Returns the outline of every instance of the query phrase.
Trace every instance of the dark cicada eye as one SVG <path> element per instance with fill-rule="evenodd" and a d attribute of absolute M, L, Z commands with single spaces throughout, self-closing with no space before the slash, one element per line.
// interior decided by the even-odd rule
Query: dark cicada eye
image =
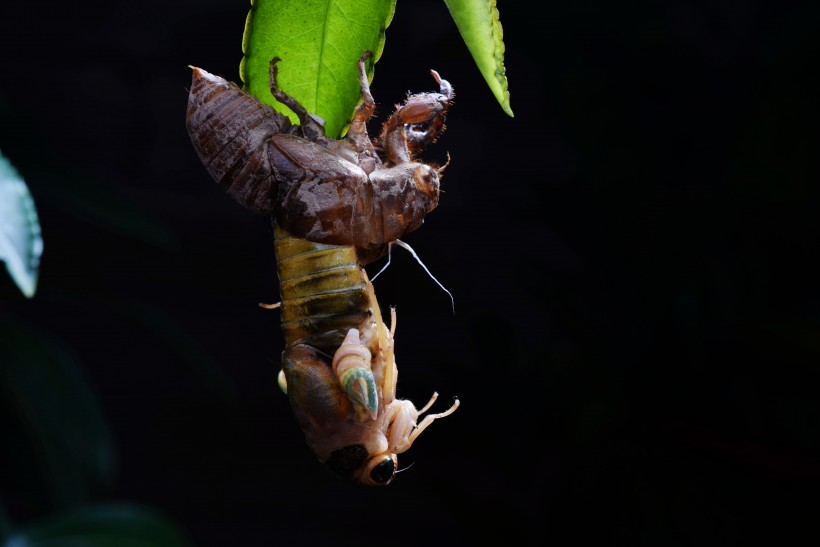
<path fill-rule="evenodd" d="M 345 479 L 352 479 L 355 472 L 361 468 L 368 456 L 367 451 L 363 445 L 349 445 L 342 448 L 335 450 L 327 460 L 326 465 L 337 475 Z"/>
<path fill-rule="evenodd" d="M 374 486 L 383 486 L 389 484 L 392 480 L 395 474 L 397 463 L 396 456 L 392 454 L 384 454 L 372 457 L 367 463 L 359 476 L 359 480 L 364 484 Z"/>
<path fill-rule="evenodd" d="M 395 468 L 393 460 L 389 458 L 387 458 L 375 466 L 370 472 L 370 477 L 376 484 L 383 484 L 391 480 L 395 472 Z"/>

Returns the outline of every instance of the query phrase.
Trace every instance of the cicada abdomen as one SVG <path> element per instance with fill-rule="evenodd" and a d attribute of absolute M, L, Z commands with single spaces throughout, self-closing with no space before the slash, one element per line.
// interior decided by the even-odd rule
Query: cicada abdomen
<path fill-rule="evenodd" d="M 281 326 L 287 348 L 298 342 L 309 344 L 322 350 L 332 352 L 340 346 L 349 328 L 355 328 L 371 318 L 372 314 L 365 281 L 353 247 L 322 244 L 295 237 L 274 224 L 274 239 L 279 281 L 281 304 Z"/>
<path fill-rule="evenodd" d="M 193 66 L 192 85 L 190 89 L 186 121 L 188 132 L 201 161 L 211 176 L 240 204 L 258 214 L 268 214 L 273 211 L 277 187 L 275 172 L 271 165 L 267 149 L 271 136 L 293 130 L 288 118 L 244 92 L 234 84 Z"/>

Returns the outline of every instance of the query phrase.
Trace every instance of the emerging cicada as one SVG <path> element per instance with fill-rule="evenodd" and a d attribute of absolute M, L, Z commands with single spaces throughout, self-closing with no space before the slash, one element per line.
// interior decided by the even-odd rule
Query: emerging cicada
<path fill-rule="evenodd" d="M 440 169 L 414 160 L 414 154 L 440 135 L 453 95 L 452 86 L 432 71 L 440 92 L 410 95 L 385 122 L 380 137 L 371 142 L 365 125 L 375 108 L 366 77 L 366 52 L 358 62 L 362 102 L 355 112 L 347 136 L 339 141 L 325 136 L 323 119 L 311 114 L 293 98 L 277 88 L 277 57 L 270 64 L 271 94 L 299 117 L 299 126 L 228 81 L 194 67 L 186 122 L 195 150 L 213 178 L 242 206 L 272 218 L 281 297 L 281 319 L 285 342 L 281 384 L 310 447 L 336 474 L 365 484 L 387 485 L 397 472 L 397 454 L 406 451 L 425 428 L 436 419 L 451 414 L 459 405 L 458 399 L 447 411 L 417 420 L 435 401 L 437 394 L 419 411 L 410 401 L 395 399 L 397 372 L 394 353 L 395 311 L 391 309 L 391 327 L 385 325 L 372 287 L 362 266 L 384 255 L 390 243 L 422 225 L 424 216 L 438 206 Z"/>

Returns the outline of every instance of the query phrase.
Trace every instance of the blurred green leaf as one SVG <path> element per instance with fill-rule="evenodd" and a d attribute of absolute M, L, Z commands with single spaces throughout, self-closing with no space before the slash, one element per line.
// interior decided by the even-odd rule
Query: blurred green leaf
<path fill-rule="evenodd" d="M 36 291 L 40 259 L 43 248 L 40 225 L 35 205 L 25 182 L 6 158 L 0 152 L 0 261 L 5 261 L 7 270 L 18 287 L 29 298 L 33 297 Z"/>
<path fill-rule="evenodd" d="M 337 139 L 341 136 L 361 96 L 357 70 L 357 63 L 363 52 L 369 50 L 373 54 L 369 62 L 368 78 L 372 80 L 372 67 L 379 58 L 384 46 L 385 30 L 390 23 L 395 9 L 396 0 L 252 0 L 252 6 L 248 15 L 243 40 L 243 57 L 240 67 L 240 75 L 247 91 L 265 103 L 286 114 L 297 124 L 298 120 L 291 111 L 273 99 L 269 86 L 269 63 L 274 56 L 280 57 L 278 80 L 280 89 L 294 97 L 310 112 L 320 115 L 326 122 L 326 134 Z"/>
<path fill-rule="evenodd" d="M 160 547 L 182 547 L 190 544 L 178 528 L 163 515 L 143 507 L 123 503 L 117 504 L 111 503 L 84 507 L 68 513 L 41 520 L 11 535 L 2 547 Z"/>
<path fill-rule="evenodd" d="M 56 507 L 65 507 L 87 502 L 98 490 L 110 487 L 114 472 L 114 450 L 107 427 L 94 394 L 81 375 L 68 351 L 44 332 L 28 327 L 13 319 L 0 316 L 0 347 L 3 351 L 0 369 L 0 395 L 4 396 L 30 439 L 33 456 L 41 470 L 48 496 Z"/>
<path fill-rule="evenodd" d="M 510 106 L 510 100 L 504 62 L 505 46 L 503 40 L 503 32 L 495 0 L 444 0 L 461 34 L 479 69 L 505 113 L 512 117 L 513 113 Z"/>

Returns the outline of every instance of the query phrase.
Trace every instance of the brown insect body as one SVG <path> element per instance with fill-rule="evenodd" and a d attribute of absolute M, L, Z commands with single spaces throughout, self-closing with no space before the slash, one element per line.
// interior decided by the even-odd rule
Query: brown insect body
<path fill-rule="evenodd" d="M 385 124 L 379 140 L 380 157 L 367 135 L 366 124 L 375 107 L 367 85 L 364 62 L 359 62 L 364 100 L 357 110 L 346 137 L 340 141 L 325 136 L 322 121 L 277 88 L 276 79 L 277 58 L 271 63 L 271 88 L 274 96 L 299 116 L 301 125 L 292 125 L 287 118 L 243 91 L 235 84 L 194 67 L 186 121 L 194 147 L 211 175 L 238 203 L 258 214 L 273 214 L 281 226 L 293 234 L 320 243 L 355 246 L 361 263 L 366 264 L 386 254 L 387 244 L 418 228 L 426 215 L 437 206 L 439 195 L 439 169 L 412 160 L 412 153 L 433 140 L 443 130 L 444 118 L 453 96 L 451 85 L 433 73 L 443 92 L 411 95 Z M 429 124 L 430 128 L 419 130 L 416 126 Z"/>
<path fill-rule="evenodd" d="M 358 63 L 363 99 L 343 140 L 325 137 L 322 119 L 312 115 L 276 86 L 277 58 L 271 62 L 271 91 L 275 98 L 295 112 L 301 121 L 297 125 L 226 80 L 194 67 L 186 122 L 194 146 L 210 174 L 240 204 L 257 213 L 272 215 L 281 300 L 281 321 L 286 347 L 283 353 L 284 388 L 307 441 L 319 459 L 339 475 L 365 484 L 384 485 L 391 482 L 397 469 L 397 454 L 407 450 L 420 433 L 436 419 L 451 414 L 458 406 L 458 400 L 447 411 L 417 420 L 436 400 L 436 396 L 420 411 L 409 401 L 395 398 L 397 372 L 394 353 L 395 311 L 389 328 L 384 324 L 373 288 L 361 266 L 385 254 L 388 244 L 420 226 L 426 214 L 438 206 L 440 169 L 413 160 L 413 154 L 437 138 L 444 128 L 444 118 L 453 96 L 451 86 L 432 72 L 442 92 L 411 95 L 385 123 L 379 139 L 372 143 L 365 126 L 375 107 L 366 78 L 364 54 Z"/>
<path fill-rule="evenodd" d="M 212 177 L 240 204 L 258 214 L 267 214 L 273 210 L 276 185 L 276 178 L 267 153 L 268 141 L 273 135 L 297 132 L 297 127 L 292 126 L 288 117 L 267 106 L 241 90 L 234 84 L 193 66 L 193 79 L 189 94 L 186 123 L 191 140 L 200 159 Z"/>

